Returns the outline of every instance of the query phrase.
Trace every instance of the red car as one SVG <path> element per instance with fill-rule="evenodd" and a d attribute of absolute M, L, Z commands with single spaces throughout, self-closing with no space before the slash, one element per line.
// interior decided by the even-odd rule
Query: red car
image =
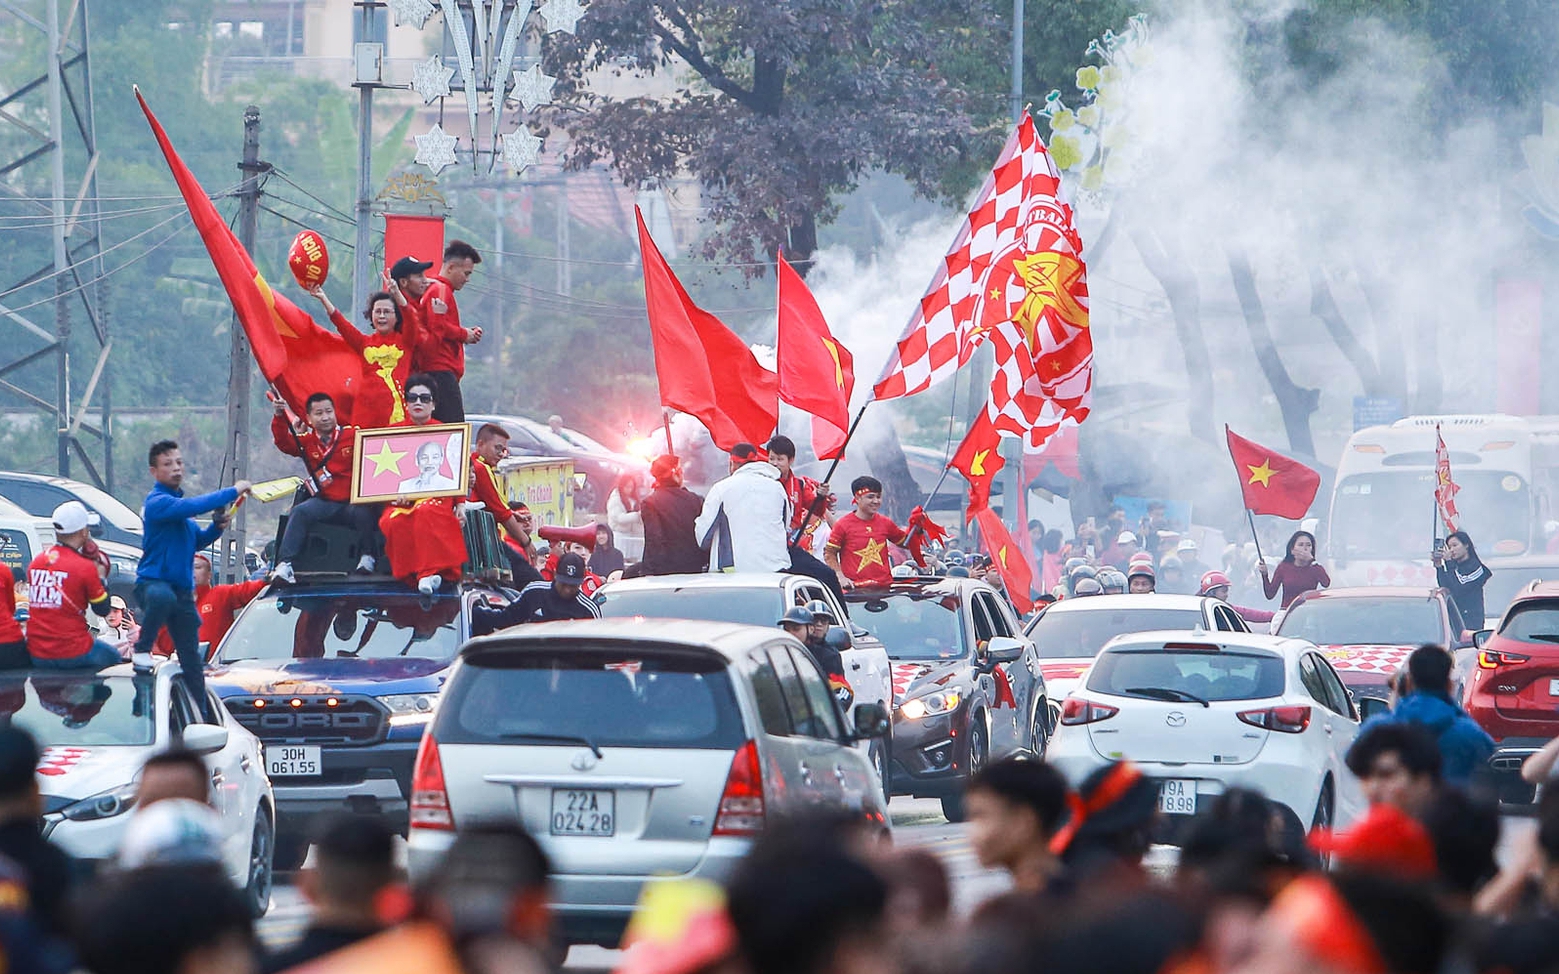
<path fill-rule="evenodd" d="M 1475 635 L 1476 665 L 1464 687 L 1462 706 L 1497 742 L 1492 764 L 1501 773 L 1516 775 L 1524 759 L 1559 734 L 1559 582 L 1533 582 L 1513 599 L 1494 630 L 1482 630 Z M 1504 800 L 1530 800 L 1531 790 L 1512 785 L 1501 789 Z"/>

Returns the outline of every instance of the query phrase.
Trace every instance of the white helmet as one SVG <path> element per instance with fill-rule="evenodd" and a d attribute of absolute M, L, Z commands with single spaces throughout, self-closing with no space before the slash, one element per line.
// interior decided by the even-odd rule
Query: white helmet
<path fill-rule="evenodd" d="M 118 864 L 126 870 L 149 865 L 222 863 L 222 827 L 218 814 L 209 806 L 186 798 L 169 798 L 135 810 L 126 826 L 118 857 Z"/>

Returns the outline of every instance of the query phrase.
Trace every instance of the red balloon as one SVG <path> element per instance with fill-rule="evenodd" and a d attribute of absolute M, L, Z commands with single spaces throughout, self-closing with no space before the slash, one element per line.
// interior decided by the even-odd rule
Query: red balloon
<path fill-rule="evenodd" d="M 322 284 L 328 275 L 329 259 L 324 240 L 319 233 L 312 230 L 302 230 L 294 239 L 288 251 L 288 265 L 298 283 L 306 290 Z"/>

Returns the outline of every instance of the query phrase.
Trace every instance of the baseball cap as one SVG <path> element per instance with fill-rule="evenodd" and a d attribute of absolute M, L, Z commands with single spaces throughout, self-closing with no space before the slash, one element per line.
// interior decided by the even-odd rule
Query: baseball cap
<path fill-rule="evenodd" d="M 1198 543 L 1193 539 L 1189 538 L 1185 538 L 1179 541 L 1176 551 L 1194 551 L 1198 550 Z"/>
<path fill-rule="evenodd" d="M 73 534 L 100 522 L 98 515 L 88 510 L 80 501 L 72 500 L 59 505 L 53 512 L 52 517 L 53 525 L 57 532 L 64 534 Z"/>
<path fill-rule="evenodd" d="M 574 553 L 566 553 L 559 558 L 554 575 L 554 580 L 568 584 L 581 584 L 586 578 L 586 566 L 582 557 Z"/>
<path fill-rule="evenodd" d="M 222 864 L 222 826 L 216 812 L 207 805 L 185 798 L 168 798 L 136 810 L 126 825 L 117 863 L 126 870 L 153 865 Z"/>
<path fill-rule="evenodd" d="M 1134 533 L 1130 531 L 1122 531 L 1117 535 L 1116 542 L 1122 544 L 1127 544 L 1136 543 L 1138 539 Z"/>
<path fill-rule="evenodd" d="M 1316 830 L 1308 840 L 1315 851 L 1331 854 L 1342 865 L 1352 869 L 1386 873 L 1408 880 L 1432 878 L 1437 873 L 1437 859 L 1433 841 L 1422 824 L 1395 806 L 1387 804 L 1376 804 L 1347 831 Z"/>
<path fill-rule="evenodd" d="M 400 279 L 425 271 L 433 266 L 433 261 L 420 261 L 414 256 L 403 256 L 395 262 L 390 271 L 390 279 Z"/>
<path fill-rule="evenodd" d="M 127 604 L 123 597 L 115 595 L 110 597 L 110 609 L 117 609 L 124 610 L 128 608 Z"/>

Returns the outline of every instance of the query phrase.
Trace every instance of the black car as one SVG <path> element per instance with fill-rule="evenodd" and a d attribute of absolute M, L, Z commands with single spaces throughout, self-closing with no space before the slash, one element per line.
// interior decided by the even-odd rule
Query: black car
<path fill-rule="evenodd" d="M 510 455 L 562 457 L 573 460 L 576 474 L 585 476 L 583 484 L 577 487 L 574 496 L 575 510 L 590 513 L 606 512 L 607 500 L 624 473 L 637 472 L 644 475 L 646 492 L 649 488 L 647 467 L 643 461 L 626 454 L 615 453 L 581 433 L 567 428 L 555 433 L 547 424 L 512 415 L 467 415 L 473 432 L 486 422 L 500 426 L 510 433 Z"/>
<path fill-rule="evenodd" d="M 940 798 L 945 816 L 956 823 L 965 817 L 963 794 L 969 778 L 990 760 L 1018 753 L 1042 757 L 1051 729 L 1045 686 L 1034 644 L 1024 636 L 1012 609 L 992 587 L 972 579 L 928 578 L 898 581 L 885 588 L 855 590 L 847 593 L 852 621 L 879 637 L 892 661 L 894 747 L 891 763 L 891 794 Z"/>

